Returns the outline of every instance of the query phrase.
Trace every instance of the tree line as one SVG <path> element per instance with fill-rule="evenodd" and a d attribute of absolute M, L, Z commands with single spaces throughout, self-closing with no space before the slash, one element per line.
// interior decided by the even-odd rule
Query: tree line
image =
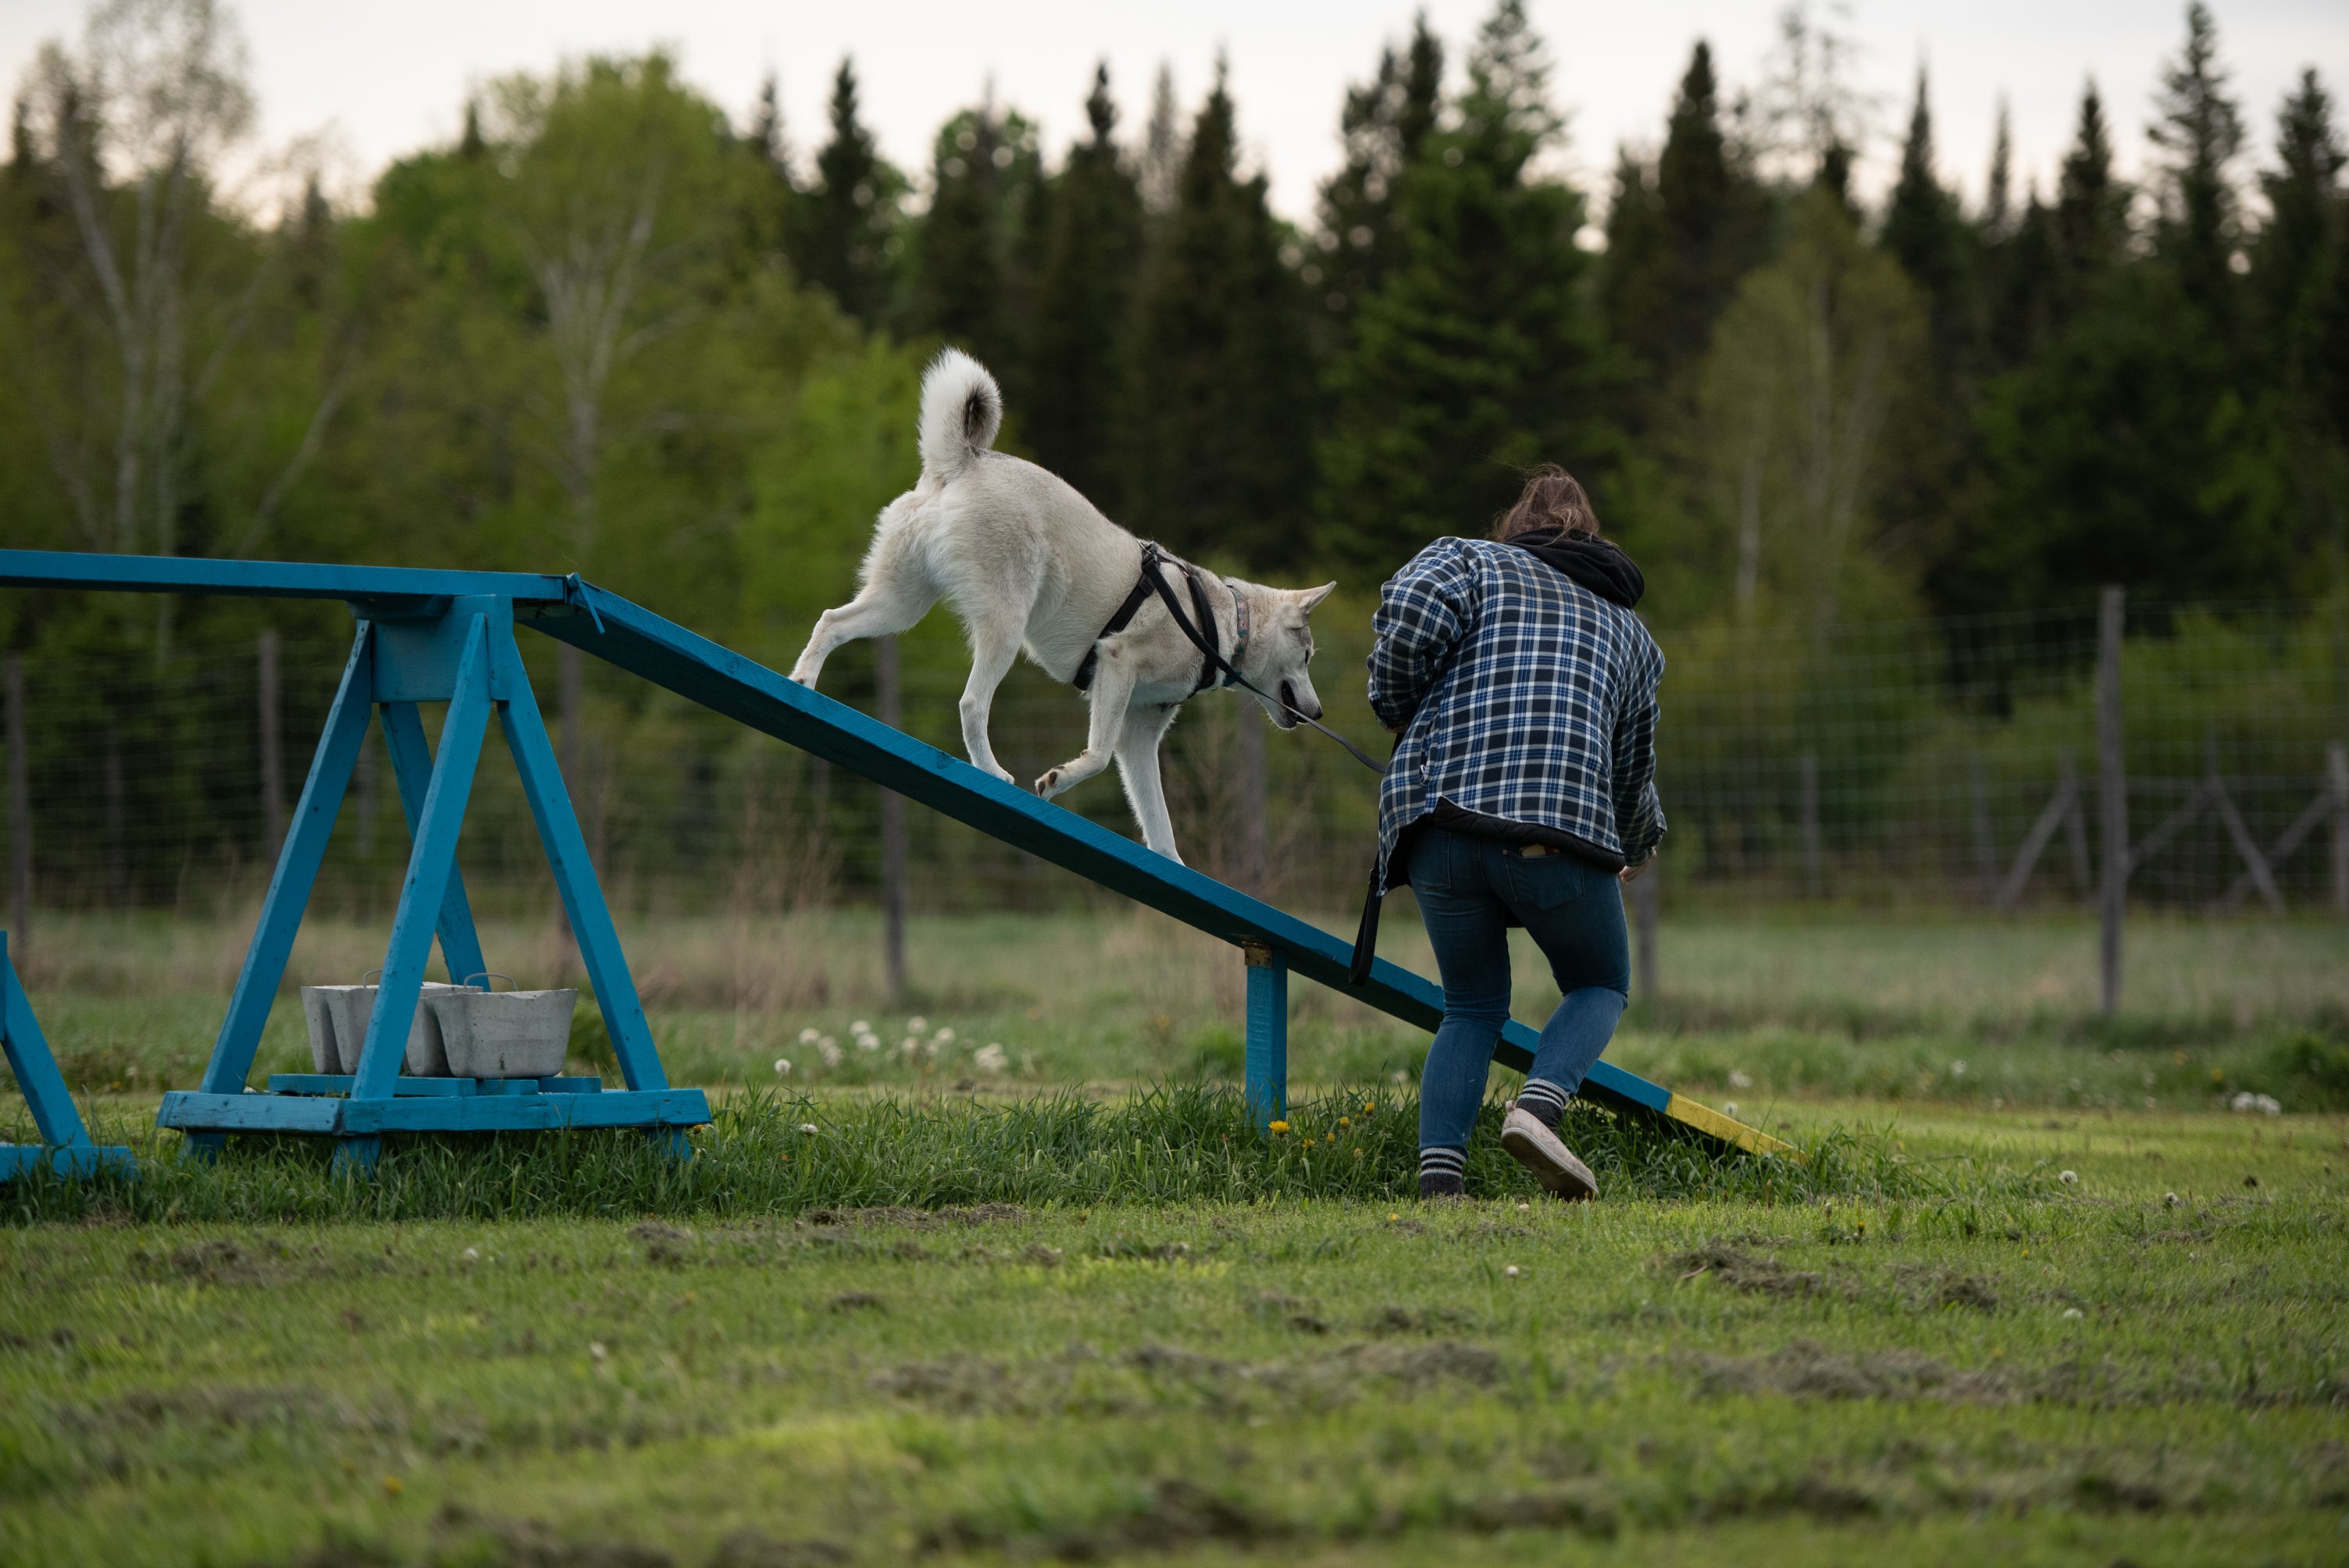
<path fill-rule="evenodd" d="M 1084 84 L 1087 131 L 1052 150 L 1030 117 L 988 98 L 947 117 L 921 170 L 893 168 L 863 119 L 856 64 L 841 62 L 811 150 L 794 149 L 772 84 L 739 121 L 656 52 L 497 80 L 468 107 L 458 140 L 398 160 L 352 211 L 336 211 L 314 177 L 275 208 L 220 184 L 254 116 L 233 18 L 213 0 L 101 0 L 81 41 L 47 46 L 17 95 L 0 211 L 0 526 L 10 542 L 67 548 L 576 569 L 709 630 L 766 648 L 844 591 L 874 509 L 912 480 L 911 406 L 922 360 L 943 342 L 970 348 L 1003 380 L 1010 412 L 1002 444 L 1060 472 L 1120 521 L 1177 550 L 1288 581 L 1328 572 L 1366 590 L 1431 537 L 1482 531 L 1533 461 L 1565 461 L 1651 577 L 1651 614 L 1679 626 L 1993 612 L 2079 603 L 2106 581 L 2162 603 L 2317 597 L 2349 572 L 2349 210 L 2333 102 L 2312 67 L 2257 136 L 2199 0 L 2154 90 L 2143 184 L 2116 170 L 2129 120 L 2091 81 L 2053 188 L 2017 177 L 2002 128 L 1979 203 L 1961 200 L 1947 173 L 1920 69 L 1890 193 L 1871 207 L 1852 182 L 1870 127 L 1845 41 L 1798 7 L 1754 81 L 1732 85 L 1697 42 L 1652 146 L 1619 149 L 1595 229 L 1591 197 L 1558 171 L 1567 117 L 1521 0 L 1500 0 L 1472 37 L 1446 41 L 1422 21 L 1348 91 L 1337 132 L 1344 154 L 1304 225 L 1272 211 L 1224 73 L 1187 108 L 1161 73 L 1139 126 L 1128 124 L 1105 67 Z M 9 645 L 146 661 L 247 624 L 233 602 L 87 606 L 18 595 L 0 614 Z"/>

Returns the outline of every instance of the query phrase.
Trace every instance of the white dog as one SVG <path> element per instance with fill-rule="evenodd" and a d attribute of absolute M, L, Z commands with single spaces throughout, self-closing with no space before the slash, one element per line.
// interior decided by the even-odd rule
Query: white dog
<path fill-rule="evenodd" d="M 917 426 L 923 471 L 916 487 L 881 511 L 854 600 L 822 614 L 791 678 L 813 688 L 827 655 L 846 642 L 911 628 L 942 597 L 964 622 L 974 661 L 959 706 L 963 739 L 972 764 L 1012 783 L 992 753 L 988 729 L 992 696 L 1020 650 L 1055 679 L 1081 685 L 1090 676 L 1090 734 L 1083 752 L 1036 780 L 1036 792 L 1049 799 L 1099 773 L 1114 757 L 1147 845 L 1179 861 L 1159 774 L 1158 747 L 1183 701 L 1222 678 L 1154 593 L 1132 605 L 1145 558 L 1143 543 L 1106 519 L 1073 488 L 1040 467 L 989 449 L 1002 421 L 1001 394 L 989 373 L 970 356 L 949 348 L 926 372 Z M 1313 648 L 1307 615 L 1335 586 L 1285 591 L 1214 575 L 1164 556 L 1165 580 L 1195 626 L 1202 594 L 1220 654 L 1261 694 L 1271 719 L 1284 730 L 1323 713 L 1306 671 Z M 1102 634 L 1123 607 L 1132 613 L 1123 628 Z"/>

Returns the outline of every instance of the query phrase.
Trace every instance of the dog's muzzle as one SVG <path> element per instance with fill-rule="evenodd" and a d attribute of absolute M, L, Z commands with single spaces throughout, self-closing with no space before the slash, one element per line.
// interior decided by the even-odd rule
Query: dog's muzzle
<path fill-rule="evenodd" d="M 1277 726 L 1285 731 L 1299 727 L 1300 714 L 1305 718 L 1318 720 L 1323 716 L 1319 706 L 1309 712 L 1297 699 L 1292 682 L 1283 680 L 1278 689 L 1280 707 L 1274 717 Z"/>

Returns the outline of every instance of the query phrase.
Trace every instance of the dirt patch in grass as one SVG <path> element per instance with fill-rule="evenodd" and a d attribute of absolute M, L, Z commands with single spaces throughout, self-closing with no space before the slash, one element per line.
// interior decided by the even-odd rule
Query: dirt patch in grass
<path fill-rule="evenodd" d="M 1959 1308 L 1995 1314 L 2001 1303 L 1995 1282 L 1990 1276 L 1928 1266 L 1906 1265 L 1895 1270 L 1895 1277 L 1909 1305 L 1922 1310 Z"/>
<path fill-rule="evenodd" d="M 1848 1294 L 1847 1286 L 1831 1285 L 1824 1275 L 1816 1272 L 1791 1270 L 1775 1259 L 1758 1256 L 1723 1241 L 1713 1241 L 1692 1249 L 1664 1255 L 1658 1264 L 1667 1273 L 1682 1282 L 1706 1276 L 1741 1293 L 1779 1297 L 1805 1297 L 1831 1293 Z"/>
<path fill-rule="evenodd" d="M 887 1226 L 926 1231 L 1015 1222 L 1026 1220 L 1030 1212 L 1024 1205 L 1006 1202 L 990 1202 L 973 1205 L 923 1209 L 896 1205 L 848 1209 L 821 1208 L 806 1212 L 800 1222 L 812 1227 L 865 1229 Z"/>
<path fill-rule="evenodd" d="M 922 1532 L 918 1543 L 925 1553 L 947 1554 L 1005 1549 L 1021 1556 L 1040 1555 L 1067 1563 L 1106 1562 L 1138 1553 L 1163 1553 L 1210 1541 L 1245 1547 L 1275 1541 L 1291 1533 L 1287 1524 L 1242 1496 L 1210 1489 L 1179 1477 L 1160 1480 L 1139 1506 L 1125 1513 L 1085 1526 L 1042 1532 L 1019 1529 L 1001 1521 L 972 1513 L 952 1514 Z"/>
<path fill-rule="evenodd" d="M 1371 1314 L 1362 1326 L 1367 1333 L 1385 1336 L 1407 1335 L 1454 1335 L 1474 1325 L 1473 1315 L 1463 1310 L 1450 1307 L 1409 1307 L 1390 1304 Z"/>
<path fill-rule="evenodd" d="M 1778 1351 L 1754 1357 L 1697 1357 L 1692 1361 L 1702 1394 L 1716 1397 L 1743 1394 L 1773 1394 L 1801 1399 L 1843 1400 L 1936 1398 L 1965 1403 L 2005 1403 L 2018 1396 L 2013 1377 L 1999 1371 L 1959 1371 L 1930 1357 L 1903 1349 L 1843 1354 L 1806 1339 L 1798 1339 Z"/>

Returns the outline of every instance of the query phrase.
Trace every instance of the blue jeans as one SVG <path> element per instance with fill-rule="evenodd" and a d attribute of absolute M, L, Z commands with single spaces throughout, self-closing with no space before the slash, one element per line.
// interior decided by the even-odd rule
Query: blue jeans
<path fill-rule="evenodd" d="M 1429 827 L 1420 830 L 1410 852 L 1409 875 L 1443 981 L 1444 1015 L 1427 1057 L 1422 1081 L 1420 1146 L 1465 1148 L 1485 1093 L 1492 1056 L 1509 1015 L 1512 979 L 1506 931 L 1511 917 L 1525 926 L 1547 959 L 1564 997 L 1542 1030 L 1530 1078 L 1547 1080 L 1571 1095 L 1605 1048 L 1627 1004 L 1630 975 L 1628 936 L 1616 876 L 1571 854 L 1525 857 L 1513 846 Z"/>

